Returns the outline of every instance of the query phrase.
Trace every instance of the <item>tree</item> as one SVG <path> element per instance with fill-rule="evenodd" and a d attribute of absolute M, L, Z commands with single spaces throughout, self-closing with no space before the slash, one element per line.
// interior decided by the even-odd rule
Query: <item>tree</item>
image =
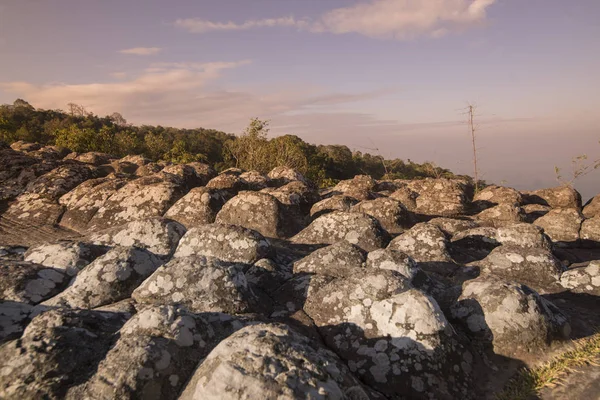
<path fill-rule="evenodd" d="M 269 121 L 262 121 L 257 118 L 253 118 L 248 126 L 239 138 L 229 140 L 225 143 L 225 147 L 229 156 L 235 161 L 235 167 L 242 168 L 248 170 L 255 170 L 264 173 L 268 173 L 273 165 L 271 159 L 272 155 L 269 149 L 269 144 L 267 137 Z"/>
<path fill-rule="evenodd" d="M 126 126 L 127 124 L 127 122 L 125 118 L 120 113 L 116 112 L 115 112 L 108 116 L 108 117 L 113 123 L 119 126 Z"/>
<path fill-rule="evenodd" d="M 468 110 L 468 115 L 469 117 L 468 122 L 469 128 L 471 135 L 472 141 L 473 159 L 474 169 L 475 193 L 479 192 L 479 179 L 478 175 L 479 175 L 477 155 L 476 140 L 476 127 L 474 123 L 475 111 L 476 107 L 469 103 Z"/>

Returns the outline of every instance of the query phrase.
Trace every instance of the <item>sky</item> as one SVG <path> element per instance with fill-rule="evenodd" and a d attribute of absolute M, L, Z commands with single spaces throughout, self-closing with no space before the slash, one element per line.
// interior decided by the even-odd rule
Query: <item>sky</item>
<path fill-rule="evenodd" d="M 271 135 L 294 134 L 314 144 L 343 144 L 355 150 L 418 162 L 432 161 L 455 172 L 472 174 L 472 146 L 465 113 L 468 103 L 476 105 L 477 147 L 481 176 L 488 181 L 526 190 L 557 186 L 555 166 L 562 168 L 564 179 L 569 180 L 572 157 L 585 154 L 592 159 L 600 159 L 600 0 L 115 0 L 0 0 L 0 103 L 10 103 L 21 97 L 37 108 L 65 109 L 68 102 L 78 103 L 100 116 L 119 111 L 130 123 L 219 129 L 231 133 L 240 133 L 252 117 L 271 120 Z M 586 199 L 600 191 L 600 170 L 574 181 Z"/>

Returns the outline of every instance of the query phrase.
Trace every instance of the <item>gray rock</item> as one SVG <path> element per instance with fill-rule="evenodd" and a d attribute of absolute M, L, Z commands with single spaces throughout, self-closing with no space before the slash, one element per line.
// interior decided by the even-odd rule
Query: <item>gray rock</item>
<path fill-rule="evenodd" d="M 108 249 L 102 246 L 94 245 L 89 243 L 77 241 L 62 241 L 57 243 L 45 244 L 28 249 L 24 255 L 24 261 L 38 264 L 55 269 L 70 276 L 75 276 L 79 271 L 101 255 L 105 253 Z"/>
<path fill-rule="evenodd" d="M 481 210 L 502 204 L 506 204 L 516 206 L 520 206 L 523 200 L 520 192 L 512 188 L 492 185 L 486 187 L 474 195 L 473 204 Z"/>
<path fill-rule="evenodd" d="M 280 166 L 275 168 L 268 173 L 268 177 L 278 186 L 282 186 L 289 183 L 294 181 L 298 181 L 308 185 L 307 179 L 299 172 L 293 169 L 284 166 Z"/>
<path fill-rule="evenodd" d="M 191 190 L 184 196 L 180 199 L 165 213 L 164 217 L 178 222 L 185 226 L 187 229 L 215 222 L 216 215 L 226 201 L 224 194 L 218 190 L 210 189 L 203 187 L 199 187 Z"/>
<path fill-rule="evenodd" d="M 265 292 L 270 293 L 276 290 L 286 281 L 292 278 L 293 276 L 292 266 L 284 263 L 279 263 L 269 259 L 265 258 L 259 260 L 252 265 L 245 273 L 246 278 L 249 284 L 256 286 Z"/>
<path fill-rule="evenodd" d="M 20 337 L 27 324 L 29 316 L 34 306 L 25 303 L 10 301 L 0 301 L 0 345 L 9 340 L 16 339 Z"/>
<path fill-rule="evenodd" d="M 60 292 L 68 284 L 68 276 L 59 270 L 28 262 L 20 262 L 0 260 L 0 300 L 19 302 L 27 304 L 36 304 Z"/>
<path fill-rule="evenodd" d="M 180 242 L 175 253 L 174 257 L 184 257 L 192 255 L 199 255 L 218 258 L 225 261 L 251 264 L 272 254 L 273 250 L 269 242 L 261 235 L 257 232 L 246 228 L 232 225 L 211 224 L 190 229 L 183 237 Z"/>
<path fill-rule="evenodd" d="M 509 204 L 500 204 L 500 205 L 489 208 L 482 211 L 474 217 L 475 220 L 479 225 L 484 226 L 496 227 L 509 226 L 516 223 L 522 223 L 525 219 L 525 215 L 523 211 L 520 207 Z"/>
<path fill-rule="evenodd" d="M 521 247 L 533 248 L 537 247 L 552 250 L 552 243 L 542 228 L 534 225 L 524 223 L 522 224 L 515 224 L 510 226 L 498 228 L 496 232 L 496 240 L 504 245 L 511 245 Z"/>
<path fill-rule="evenodd" d="M 316 274 L 334 277 L 340 277 L 349 276 L 355 273 L 357 269 L 364 268 L 366 259 L 364 251 L 358 247 L 344 240 L 331 245 L 317 250 L 298 261 L 294 263 L 293 269 L 295 274 L 302 273 L 307 273 Z"/>
<path fill-rule="evenodd" d="M 355 198 L 343 195 L 335 195 L 328 198 L 319 201 L 312 206 L 310 210 L 310 216 L 315 219 L 322 215 L 335 211 L 350 211 L 351 208 L 359 202 Z"/>
<path fill-rule="evenodd" d="M 242 173 L 238 176 L 245 181 L 249 189 L 253 191 L 258 191 L 268 187 L 272 183 L 270 179 L 266 176 L 257 171 L 250 171 Z"/>
<path fill-rule="evenodd" d="M 576 243 L 579 239 L 579 234 L 583 220 L 583 215 L 576 208 L 558 208 L 550 211 L 550 212 L 534 221 L 534 224 L 541 227 L 550 238 L 554 242 L 560 245 L 566 245 Z"/>
<path fill-rule="evenodd" d="M 460 219 L 441 217 L 437 217 L 439 218 L 434 218 L 428 221 L 428 223 L 436 226 L 444 233 L 448 236 L 451 237 L 457 233 L 478 227 L 478 224 L 476 222 L 469 219 Z"/>
<path fill-rule="evenodd" d="M 190 382 L 182 394 L 180 400 L 245 399 L 259 397 L 269 399 L 355 399 L 365 400 L 370 399 L 358 380 L 349 373 L 348 369 L 333 352 L 314 345 L 308 338 L 295 332 L 285 325 L 275 324 L 260 324 L 246 327 L 233 334 L 218 345 L 199 366 Z"/>
<path fill-rule="evenodd" d="M 452 317 L 460 322 L 471 336 L 487 345 L 491 345 L 495 354 L 517 359 L 528 359 L 531 353 L 539 353 L 546 350 L 552 341 L 567 339 L 570 333 L 570 326 L 565 315 L 555 306 L 528 287 L 519 283 L 507 282 L 497 278 L 489 277 L 482 277 L 468 281 L 463 285 L 463 291 L 456 304 L 451 307 Z"/>
<path fill-rule="evenodd" d="M 352 207 L 351 212 L 361 212 L 371 216 L 377 219 L 382 227 L 390 233 L 394 234 L 403 232 L 412 225 L 412 216 L 400 202 L 394 199 L 382 197 L 372 200 L 365 200 Z"/>
<path fill-rule="evenodd" d="M 341 240 L 345 240 L 361 248 L 366 251 L 371 251 L 376 249 L 385 247 L 389 240 L 389 236 L 386 231 L 382 229 L 378 221 L 372 217 L 361 213 L 345 212 L 337 211 L 321 216 L 313 221 L 310 225 L 295 236 L 291 240 L 296 243 L 305 244 L 332 244 Z"/>
<path fill-rule="evenodd" d="M 161 259 L 145 250 L 131 247 L 116 247 L 99 257 L 86 267 L 81 270 L 69 287 L 54 297 L 44 302 L 45 306 L 65 306 L 73 308 L 94 308 L 110 304 L 130 297 L 133 291 L 137 287 L 161 265 Z"/>
<path fill-rule="evenodd" d="M 406 186 L 411 190 L 419 194 L 416 200 L 416 204 L 415 213 L 432 216 L 454 217 L 462 214 L 466 211 L 467 201 L 467 186 L 464 181 L 447 179 L 438 179 L 426 178 L 428 179 L 409 181 Z"/>
<path fill-rule="evenodd" d="M 243 179 L 237 175 L 222 172 L 222 173 L 213 178 L 206 184 L 206 188 L 213 189 L 221 191 L 227 200 L 233 197 L 243 190 L 248 190 L 249 186 L 247 182 Z"/>
<path fill-rule="evenodd" d="M 492 227 L 478 227 L 459 232 L 451 238 L 450 252 L 454 260 L 463 263 L 467 263 L 485 258 L 493 249 L 501 245 L 497 236 L 497 229 Z"/>
<path fill-rule="evenodd" d="M 574 208 L 581 211 L 582 204 L 581 195 L 573 188 L 566 185 L 556 187 L 527 192 L 522 192 L 524 202 L 530 204 L 539 204 L 549 206 L 553 208 Z"/>
<path fill-rule="evenodd" d="M 592 218 L 584 220 L 581 226 L 580 234 L 580 238 L 586 247 L 600 247 L 600 214 L 599 216 Z"/>
<path fill-rule="evenodd" d="M 387 248 L 389 249 L 381 249 L 370 252 L 367 256 L 366 267 L 372 269 L 379 269 L 396 271 L 406 278 L 411 281 L 416 275 L 418 271 L 417 263 L 408 255 L 398 250 L 394 250 Z"/>
<path fill-rule="evenodd" d="M 587 218 L 592 218 L 598 216 L 600 216 L 600 196 L 595 196 L 586 203 L 584 208 L 583 209 L 583 215 Z"/>
<path fill-rule="evenodd" d="M 244 313 L 261 310 L 261 305 L 258 297 L 248 283 L 244 274 L 245 265 L 228 263 L 212 257 L 192 256 L 175 258 L 159 268 L 133 292 L 132 297 L 137 303 L 157 305 L 181 305 L 193 312 L 211 312 Z"/>
<path fill-rule="evenodd" d="M 600 297 L 600 261 L 596 260 L 597 261 L 592 261 L 585 267 L 570 268 L 561 275 L 560 280 L 560 284 L 565 288 L 576 293 L 585 293 Z"/>
<path fill-rule="evenodd" d="M 405 208 L 410 211 L 414 212 L 417 208 L 417 201 L 416 201 L 419 196 L 419 194 L 406 186 L 399 188 L 392 193 L 391 193 L 389 197 L 396 200 L 400 201 Z"/>
<path fill-rule="evenodd" d="M 525 214 L 525 222 L 529 223 L 533 223 L 537 219 L 545 215 L 553 209 L 551 207 L 537 204 L 529 204 L 522 206 L 523 211 Z"/>

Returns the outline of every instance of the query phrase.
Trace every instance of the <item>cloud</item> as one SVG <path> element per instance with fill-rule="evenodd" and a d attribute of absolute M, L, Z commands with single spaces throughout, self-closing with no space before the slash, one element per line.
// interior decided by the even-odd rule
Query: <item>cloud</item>
<path fill-rule="evenodd" d="M 478 25 L 485 21 L 487 8 L 494 4 L 497 0 L 373 0 L 351 6 L 334 9 L 323 14 L 315 20 L 297 19 L 293 17 L 253 20 L 248 20 L 242 23 L 228 22 L 216 22 L 199 19 L 178 19 L 174 25 L 193 33 L 202 33 L 213 31 L 244 30 L 269 27 L 293 27 L 315 33 L 347 34 L 351 33 L 360 34 L 372 38 L 406 40 L 421 36 L 429 36 L 437 38 Z"/>
<path fill-rule="evenodd" d="M 114 73 L 110 73 L 110 76 L 117 79 L 123 79 L 127 76 L 126 72 L 112 72 Z"/>
<path fill-rule="evenodd" d="M 118 52 L 122 54 L 137 55 L 143 56 L 154 55 L 158 54 L 162 49 L 158 47 L 136 47 L 138 48 L 123 49 Z"/>

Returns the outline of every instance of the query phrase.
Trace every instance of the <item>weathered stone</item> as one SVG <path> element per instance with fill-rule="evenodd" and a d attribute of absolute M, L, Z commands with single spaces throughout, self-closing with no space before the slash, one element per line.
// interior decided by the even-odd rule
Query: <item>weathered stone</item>
<path fill-rule="evenodd" d="M 366 267 L 372 269 L 379 269 L 396 271 L 406 278 L 412 280 L 418 272 L 417 263 L 408 255 L 398 250 L 394 250 L 387 248 L 389 249 L 381 249 L 370 252 L 367 256 Z"/>
<path fill-rule="evenodd" d="M 566 185 L 556 187 L 526 192 L 522 192 L 524 202 L 528 204 L 539 204 L 549 206 L 553 208 L 574 208 L 581 211 L 582 204 L 581 195 L 573 188 Z"/>
<path fill-rule="evenodd" d="M 187 229 L 215 222 L 216 215 L 225 203 L 226 199 L 224 195 L 221 191 L 204 187 L 199 187 L 193 189 L 180 199 L 165 213 L 164 217 L 174 220 L 184 225 Z"/>
<path fill-rule="evenodd" d="M 481 210 L 502 204 L 506 204 L 516 206 L 520 206 L 523 200 L 521 193 L 512 188 L 492 185 L 486 187 L 474 195 L 473 202 L 474 206 Z"/>
<path fill-rule="evenodd" d="M 192 312 L 212 312 L 243 313 L 261 310 L 262 306 L 251 285 L 248 284 L 243 271 L 247 266 L 240 264 L 232 264 L 211 257 L 195 256 L 175 258 L 159 268 L 133 292 L 132 297 L 137 303 L 159 305 L 180 305 Z"/>
<path fill-rule="evenodd" d="M 500 204 L 500 205 L 489 208 L 482 211 L 474 217 L 476 222 L 482 226 L 501 227 L 523 222 L 525 219 L 525 215 L 523 211 L 520 207 L 509 204 Z"/>
<path fill-rule="evenodd" d="M 28 262 L 34 263 L 55 269 L 70 276 L 76 275 L 79 271 L 108 250 L 105 247 L 77 241 L 63 241 L 51 244 L 45 244 L 29 249 L 24 255 L 24 260 Z"/>
<path fill-rule="evenodd" d="M 405 208 L 410 211 L 415 211 L 417 207 L 416 199 L 420 196 L 418 193 L 405 186 L 398 189 L 391 193 L 389 197 L 396 200 L 400 201 Z"/>
<path fill-rule="evenodd" d="M 389 236 L 386 231 L 382 229 L 378 221 L 374 218 L 365 214 L 359 213 L 337 211 L 321 216 L 313 221 L 310 225 L 295 236 L 291 240 L 296 243 L 305 244 L 332 244 L 341 240 L 345 240 L 361 248 L 366 251 L 371 251 L 376 249 L 385 247 L 389 240 Z"/>
<path fill-rule="evenodd" d="M 313 344 L 310 339 L 295 332 L 287 326 L 278 324 L 260 324 L 246 327 L 238 331 L 220 343 L 201 363 L 179 400 L 244 399 L 259 397 L 269 399 L 354 399 L 367 400 L 369 397 L 358 380 L 349 373 L 348 369 L 334 353 Z"/>
<path fill-rule="evenodd" d="M 490 227 L 478 227 L 456 233 L 451 239 L 450 253 L 455 260 L 462 263 L 467 263 L 485 258 L 493 249 L 501 245 L 497 237 L 497 229 Z"/>
<path fill-rule="evenodd" d="M 26 326 L 29 316 L 34 306 L 25 303 L 10 301 L 0 301 L 0 346 L 6 341 L 19 338 Z"/>
<path fill-rule="evenodd" d="M 584 220 L 581 226 L 580 234 L 580 238 L 586 247 L 600 247 L 600 214 L 596 217 Z"/>
<path fill-rule="evenodd" d="M 116 159 L 114 156 L 105 153 L 97 152 L 88 152 L 84 153 L 72 153 L 68 155 L 65 159 L 72 159 L 84 163 L 91 164 L 95 166 L 98 166 L 109 163 Z"/>
<path fill-rule="evenodd" d="M 60 163 L 55 160 L 41 160 L 21 152 L 9 149 L 0 149 L 0 201 L 11 200 L 23 193 L 27 185 L 38 177 L 56 168 Z"/>
<path fill-rule="evenodd" d="M 315 219 L 322 215 L 335 211 L 350 211 L 351 208 L 359 202 L 355 198 L 343 195 L 335 195 L 317 202 L 311 207 L 310 212 L 310 216 Z"/>
<path fill-rule="evenodd" d="M 253 191 L 258 191 L 268 187 L 271 182 L 269 178 L 263 175 L 257 171 L 247 171 L 238 176 L 245 181 L 249 189 Z"/>
<path fill-rule="evenodd" d="M 161 218 L 151 218 L 144 220 L 133 221 L 124 225 L 98 232 L 90 235 L 89 240 L 94 244 L 114 246 L 123 246 L 128 247 L 133 246 L 143 248 L 159 256 L 168 256 L 172 254 L 177 247 L 180 239 L 186 231 L 182 225 L 176 222 Z"/>
<path fill-rule="evenodd" d="M 237 175 L 236 175 L 223 172 L 212 179 L 205 185 L 209 189 L 213 189 L 220 190 L 225 196 L 227 200 L 237 195 L 240 191 L 249 189 L 247 182 L 243 179 Z"/>
<path fill-rule="evenodd" d="M 284 166 L 280 166 L 275 168 L 268 173 L 268 177 L 278 186 L 282 186 L 294 181 L 298 181 L 307 184 L 309 183 L 305 177 L 302 174 L 295 170 Z"/>
<path fill-rule="evenodd" d="M 265 292 L 270 293 L 276 290 L 286 281 L 293 277 L 293 267 L 290 265 L 282 263 L 278 263 L 272 260 L 264 258 L 259 260 L 252 265 L 245 273 L 246 278 L 249 284 L 251 284 L 259 288 Z"/>
<path fill-rule="evenodd" d="M 169 179 L 166 173 L 162 175 L 156 174 L 134 180 L 121 187 L 117 192 L 108 198 L 98 210 L 89 222 L 89 230 L 99 230 L 117 226 L 133 221 L 156 217 L 162 217 L 169 208 L 184 194 L 181 182 L 176 179 Z"/>
<path fill-rule="evenodd" d="M 600 196 L 595 196 L 586 203 L 584 208 L 583 209 L 583 215 L 587 218 L 592 218 L 598 216 L 600 216 Z"/>
<path fill-rule="evenodd" d="M 451 313 L 453 318 L 459 321 L 474 338 L 493 348 L 494 353 L 507 357 L 519 359 L 529 358 L 531 353 L 539 353 L 547 349 L 550 343 L 554 340 L 568 339 L 570 332 L 570 326 L 565 315 L 553 304 L 543 298 L 536 292 L 524 285 L 491 277 L 481 277 L 476 279 L 465 282 L 463 286 L 463 291 L 456 304 L 451 307 Z"/>
<path fill-rule="evenodd" d="M 507 245 L 503 245 L 495 249 L 484 259 L 473 264 L 481 268 L 482 273 L 495 275 L 503 279 L 514 281 L 524 284 L 532 288 L 539 293 L 547 293 L 562 289 L 558 282 L 561 274 L 564 269 L 561 263 L 549 250 L 542 248 L 527 248 Z"/>
<path fill-rule="evenodd" d="M 464 350 L 459 344 L 451 326 L 435 301 L 420 291 L 412 288 L 405 278 L 394 271 L 369 269 L 350 277 L 336 279 L 316 290 L 310 288 L 304 309 L 316 324 L 326 344 L 345 360 L 352 371 L 372 387 L 388 396 L 415 398 L 469 398 L 468 376 L 472 368 L 472 355 Z M 450 385 L 447 374 L 451 374 L 453 379 Z"/>
<path fill-rule="evenodd" d="M 348 192 L 352 193 L 365 192 L 373 192 L 378 182 L 369 175 L 358 175 L 353 178 L 348 180 L 342 180 L 334 187 L 334 191 L 336 191 L 344 193 Z M 354 197 L 350 193 L 349 196 Z M 358 199 L 361 200 L 367 200 L 365 199 Z"/>
<path fill-rule="evenodd" d="M 411 226 L 413 218 L 400 202 L 394 199 L 384 197 L 376 199 L 363 201 L 352 207 L 351 212 L 361 212 L 369 215 L 377 219 L 382 227 L 390 233 L 400 233 Z"/>
<path fill-rule="evenodd" d="M 137 287 L 162 264 L 160 259 L 147 251 L 130 247 L 116 247 L 99 257 L 81 271 L 70 285 L 62 292 L 42 304 L 49 306 L 65 306 L 73 308 L 94 308 L 110 304 L 130 297 L 133 290 Z"/>
<path fill-rule="evenodd" d="M 337 277 L 349 276 L 355 273 L 357 269 L 364 268 L 366 259 L 364 251 L 358 247 L 344 240 L 317 250 L 298 261 L 294 263 L 293 269 L 295 274 L 302 273 L 309 273 Z"/>
<path fill-rule="evenodd" d="M 252 264 L 262 258 L 268 257 L 272 252 L 272 248 L 269 242 L 261 235 L 257 232 L 246 228 L 232 225 L 211 224 L 190 229 L 183 237 L 180 242 L 175 253 L 174 257 L 184 257 L 192 255 L 198 255 L 210 257 L 215 257 L 224 261 Z"/>
<path fill-rule="evenodd" d="M 545 215 L 553 209 L 551 207 L 537 204 L 527 204 L 521 207 L 525 215 L 525 222 L 529 223 L 533 223 L 537 219 Z"/>
<path fill-rule="evenodd" d="M 286 237 L 289 232 L 289 226 L 285 218 L 283 208 L 280 202 L 274 197 L 266 193 L 243 191 L 225 203 L 215 218 L 215 223 L 237 225 L 254 230 L 267 237 L 276 238 Z"/>
<path fill-rule="evenodd" d="M 453 217 L 465 213 L 467 202 L 467 186 L 463 181 L 446 179 L 436 179 L 426 178 L 428 179 L 411 181 L 406 186 L 411 190 L 419 194 L 416 200 L 416 207 L 414 212 L 425 215 L 436 216 Z"/>
<path fill-rule="evenodd" d="M 545 233 L 549 236 L 552 241 L 561 245 L 573 244 L 579 240 L 581 226 L 584 218 L 582 214 L 577 209 L 571 208 L 557 208 L 559 209 L 554 209 L 544 216 L 534 221 L 534 224 L 544 229 Z"/>
<path fill-rule="evenodd" d="M 522 224 L 515 224 L 510 226 L 498 228 L 496 232 L 496 240 L 504 245 L 511 245 L 520 247 L 533 248 L 537 247 L 552 250 L 552 244 L 547 235 L 545 235 L 544 230 L 538 226 L 524 223 Z"/>
<path fill-rule="evenodd" d="M 596 260 L 591 262 L 586 266 L 574 267 L 572 266 L 560 276 L 560 284 L 565 288 L 576 293 L 586 293 L 595 296 L 600 296 L 600 261 Z"/>
<path fill-rule="evenodd" d="M 0 367 L 0 397 L 8 399 L 42 399 L 83 398 L 70 395 L 70 391 L 76 386 L 85 383 L 89 378 L 112 344 L 115 332 L 124 324 L 125 318 L 122 314 L 82 310 L 54 309 L 42 313 L 33 318 L 25 330 L 21 338 L 2 345 L 2 367 Z"/>
<path fill-rule="evenodd" d="M 429 224 L 437 226 L 440 230 L 448 236 L 451 237 L 457 233 L 478 227 L 478 225 L 475 221 L 468 219 L 461 219 L 441 217 L 437 217 L 432 219 L 428 221 Z"/>
<path fill-rule="evenodd" d="M 60 270 L 28 262 L 20 262 L 0 260 L 0 300 L 19 302 L 27 304 L 36 304 L 60 292 L 68 282 L 68 276 Z"/>

